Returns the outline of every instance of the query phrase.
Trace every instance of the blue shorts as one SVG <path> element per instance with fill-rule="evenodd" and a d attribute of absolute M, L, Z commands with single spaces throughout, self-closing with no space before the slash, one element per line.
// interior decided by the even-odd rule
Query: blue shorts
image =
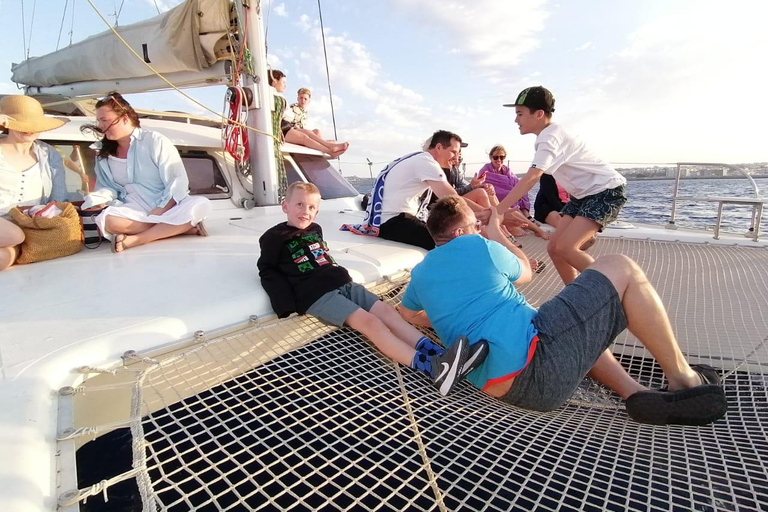
<path fill-rule="evenodd" d="M 348 317 L 358 309 L 362 308 L 366 311 L 370 311 L 375 302 L 379 300 L 377 296 L 370 292 L 364 287 L 356 283 L 347 283 L 341 287 L 326 293 L 317 300 L 307 309 L 306 313 L 316 317 L 325 323 L 342 327 Z"/>
<path fill-rule="evenodd" d="M 517 375 L 510 389 L 501 400 L 523 408 L 540 411 L 549 411 L 558 408 L 568 400 L 602 353 L 613 344 L 614 339 L 626 328 L 626 317 L 616 289 L 605 275 L 597 271 L 587 269 L 556 296 L 542 305 L 532 322 L 538 331 L 539 341 L 530 363 Z"/>
<path fill-rule="evenodd" d="M 599 232 L 609 224 L 617 219 L 620 211 L 627 200 L 626 193 L 626 185 L 620 186 L 578 199 L 572 197 L 559 213 L 562 215 L 567 215 L 571 217 L 584 217 L 597 222 L 600 226 Z"/>

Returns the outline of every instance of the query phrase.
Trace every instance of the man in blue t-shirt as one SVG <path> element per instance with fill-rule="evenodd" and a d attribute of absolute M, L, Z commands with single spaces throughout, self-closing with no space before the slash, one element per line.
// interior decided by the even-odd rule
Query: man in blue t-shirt
<path fill-rule="evenodd" d="M 492 208 L 486 231 L 489 240 L 479 235 L 480 223 L 461 197 L 445 197 L 434 205 L 426 224 L 437 245 L 412 272 L 411 280 L 404 294 L 400 311 L 405 318 L 417 324 L 432 325 L 442 340 L 451 340 L 464 333 L 470 342 L 485 338 L 491 347 L 485 362 L 468 374 L 467 379 L 483 391 L 508 403 L 533 410 L 550 411 L 564 405 L 586 374 L 613 390 L 625 400 L 628 414 L 639 423 L 705 425 L 723 417 L 728 406 L 717 370 L 707 365 L 689 365 L 680 350 L 662 303 L 640 267 L 628 257 L 619 254 L 602 256 L 556 296 L 535 310 L 513 286 L 531 281 L 531 271 L 527 256 L 504 237 L 500 224 L 501 216 Z M 667 377 L 669 388 L 663 391 L 650 391 L 633 379 L 615 358 L 609 349 L 615 339 L 625 328 L 629 329 L 656 359 Z"/>

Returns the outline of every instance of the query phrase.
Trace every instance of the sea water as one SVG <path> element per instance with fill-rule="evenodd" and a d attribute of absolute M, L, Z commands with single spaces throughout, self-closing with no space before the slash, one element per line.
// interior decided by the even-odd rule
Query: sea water
<path fill-rule="evenodd" d="M 621 212 L 620 220 L 660 224 L 667 224 L 670 219 L 674 186 L 674 180 L 639 180 L 627 182 L 628 201 Z M 753 187 L 747 179 L 695 179 L 681 180 L 678 196 L 697 197 L 736 197 L 747 198 L 754 197 Z M 716 223 L 718 203 L 686 201 L 677 201 L 676 222 L 677 226 L 704 229 L 711 228 Z M 721 230 L 745 233 L 751 225 L 753 206 L 726 204 L 723 208 Z M 768 197 L 768 177 L 755 180 L 762 197 Z M 768 233 L 768 211 L 761 221 L 761 232 Z"/>
<path fill-rule="evenodd" d="M 661 225 L 666 225 L 670 219 L 674 186 L 674 180 L 638 180 L 628 182 L 627 189 L 628 200 L 620 215 L 620 220 L 628 222 L 640 222 Z M 743 178 L 718 178 L 716 179 L 685 179 L 680 181 L 679 196 L 707 197 L 718 196 L 754 198 L 751 183 Z M 717 214 L 717 203 L 686 201 L 677 201 L 676 226 L 700 229 L 710 229 L 715 225 Z M 727 231 L 745 233 L 751 225 L 752 206 L 725 204 L 720 229 Z M 768 178 L 754 179 L 762 197 L 768 197 Z M 361 193 L 370 193 L 371 184 L 362 180 L 356 185 Z M 761 222 L 761 233 L 768 235 L 768 207 Z M 532 204 L 538 190 L 537 184 L 528 195 Z"/>

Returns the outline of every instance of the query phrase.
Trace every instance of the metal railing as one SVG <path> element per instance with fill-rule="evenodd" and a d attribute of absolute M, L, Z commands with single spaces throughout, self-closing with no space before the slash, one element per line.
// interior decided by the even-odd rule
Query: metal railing
<path fill-rule="evenodd" d="M 677 207 L 677 202 L 682 200 L 691 201 L 718 202 L 718 210 L 715 228 L 714 238 L 719 240 L 719 234 L 723 208 L 723 204 L 738 204 L 749 205 L 753 206 L 751 224 L 747 234 L 752 237 L 754 241 L 758 241 L 763 206 L 768 200 L 760 197 L 760 192 L 757 184 L 750 174 L 741 168 L 730 164 L 698 162 L 677 162 L 670 219 L 667 226 L 668 229 L 677 229 L 675 222 Z M 738 172 L 751 183 L 753 191 L 753 198 L 727 197 L 706 197 L 678 196 L 681 173 L 681 169 L 686 166 L 708 166 L 724 168 Z"/>

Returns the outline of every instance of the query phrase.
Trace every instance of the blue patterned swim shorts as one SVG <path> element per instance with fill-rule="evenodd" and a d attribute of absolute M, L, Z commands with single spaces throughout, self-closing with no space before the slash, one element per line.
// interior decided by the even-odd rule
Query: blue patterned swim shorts
<path fill-rule="evenodd" d="M 617 219 L 620 211 L 627 200 L 626 193 L 626 185 L 621 186 L 603 191 L 580 199 L 572 198 L 564 207 L 560 213 L 574 218 L 578 216 L 587 218 L 600 224 L 600 231 L 609 224 Z"/>

